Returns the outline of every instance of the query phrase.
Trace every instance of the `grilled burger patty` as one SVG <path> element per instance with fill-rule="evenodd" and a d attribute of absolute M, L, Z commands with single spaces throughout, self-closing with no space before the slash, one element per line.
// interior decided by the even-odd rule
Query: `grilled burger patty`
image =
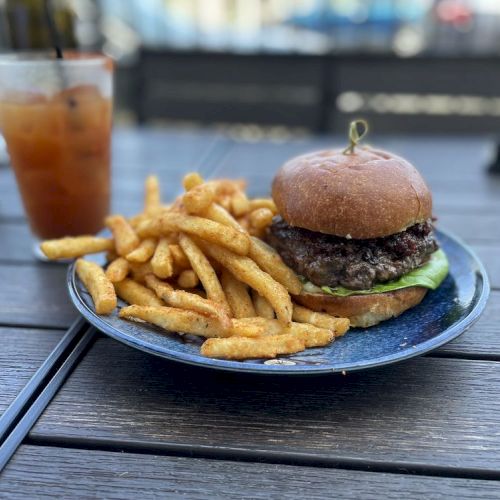
<path fill-rule="evenodd" d="M 402 232 L 382 238 L 355 240 L 328 235 L 288 225 L 280 216 L 275 216 L 268 232 L 268 242 L 278 251 L 285 263 L 298 274 L 305 277 L 317 286 L 343 287 L 355 290 L 369 289 L 375 284 L 394 280 L 425 263 L 429 257 L 438 247 L 433 235 L 433 227 L 431 221 L 414 225 Z"/>

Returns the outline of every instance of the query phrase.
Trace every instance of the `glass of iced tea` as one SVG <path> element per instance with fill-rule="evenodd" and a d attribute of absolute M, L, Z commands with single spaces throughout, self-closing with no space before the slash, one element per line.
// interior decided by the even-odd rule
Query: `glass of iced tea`
<path fill-rule="evenodd" d="M 29 222 L 36 239 L 58 238 L 65 236 L 97 233 L 103 226 L 103 220 L 109 209 L 110 197 L 110 152 L 113 66 L 109 58 L 101 55 L 81 54 L 66 54 L 64 59 L 55 59 L 47 54 L 16 54 L 0 56 L 0 128 L 5 140 Z"/>

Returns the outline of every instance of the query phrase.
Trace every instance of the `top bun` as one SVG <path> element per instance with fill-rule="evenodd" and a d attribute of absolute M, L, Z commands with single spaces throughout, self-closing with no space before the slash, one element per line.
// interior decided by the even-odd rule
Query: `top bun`
<path fill-rule="evenodd" d="M 415 224 L 429 219 L 432 215 L 432 196 L 420 173 L 407 160 L 386 151 L 357 146 L 354 153 L 344 154 L 339 150 L 327 150 L 315 152 L 293 158 L 283 165 L 274 179 L 272 186 L 272 196 L 283 219 L 290 225 L 322 233 L 357 239 L 378 238 L 398 233 Z"/>

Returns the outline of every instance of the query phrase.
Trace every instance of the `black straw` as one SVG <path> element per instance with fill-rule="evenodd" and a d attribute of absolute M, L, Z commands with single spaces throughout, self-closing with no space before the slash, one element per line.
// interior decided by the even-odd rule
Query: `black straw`
<path fill-rule="evenodd" d="M 49 33 L 51 39 L 51 43 L 55 51 L 57 59 L 63 59 L 63 54 L 61 42 L 58 30 L 54 20 L 50 0 L 44 0 L 44 11 L 46 22 L 48 27 Z"/>

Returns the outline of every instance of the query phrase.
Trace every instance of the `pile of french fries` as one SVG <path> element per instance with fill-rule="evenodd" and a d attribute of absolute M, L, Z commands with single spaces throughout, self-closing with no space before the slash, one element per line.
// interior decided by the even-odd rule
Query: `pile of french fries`
<path fill-rule="evenodd" d="M 76 258 L 76 273 L 91 295 L 97 313 L 105 315 L 115 311 L 118 297 L 130 305 L 119 310 L 119 316 L 124 319 L 151 323 L 171 332 L 196 335 L 206 339 L 201 347 L 201 354 L 208 357 L 241 360 L 253 358 L 268 358 L 300 352 L 309 347 L 325 346 L 349 329 L 349 320 L 315 312 L 293 303 L 292 296 L 300 294 L 302 286 L 294 272 L 284 264 L 279 255 L 263 239 L 267 227 L 276 213 L 275 203 L 268 198 L 247 199 L 244 182 L 225 179 L 205 181 L 196 173 L 189 173 L 183 180 L 185 192 L 170 205 L 162 205 L 158 179 L 154 176 L 148 177 L 145 184 L 145 200 L 143 212 L 128 219 L 120 215 L 107 216 L 105 224 L 112 234 L 112 238 L 89 236 L 70 237 L 42 242 L 41 249 L 48 259 Z M 104 268 L 80 257 L 97 252 L 107 252 L 107 264 Z"/>

